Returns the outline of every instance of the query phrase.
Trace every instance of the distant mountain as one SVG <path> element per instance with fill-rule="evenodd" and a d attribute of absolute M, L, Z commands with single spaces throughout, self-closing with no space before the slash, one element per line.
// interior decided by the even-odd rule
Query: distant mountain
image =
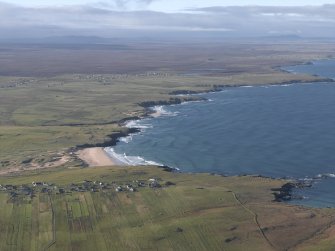
<path fill-rule="evenodd" d="M 107 44 L 115 42 L 116 38 L 107 38 L 96 36 L 50 36 L 52 37 L 47 37 L 39 39 L 40 42 L 47 43 L 66 44 L 102 44 L 107 43 Z"/>
<path fill-rule="evenodd" d="M 305 39 L 300 36 L 295 34 L 280 34 L 276 35 L 272 35 L 261 37 L 263 39 L 272 39 L 289 40 L 298 40 Z"/>
<path fill-rule="evenodd" d="M 109 44 L 114 43 L 119 39 L 115 38 L 107 38 L 95 36 L 49 36 L 51 37 L 37 38 L 20 38 L 4 39 L 0 39 L 0 42 L 5 43 L 32 43 L 51 44 Z"/>

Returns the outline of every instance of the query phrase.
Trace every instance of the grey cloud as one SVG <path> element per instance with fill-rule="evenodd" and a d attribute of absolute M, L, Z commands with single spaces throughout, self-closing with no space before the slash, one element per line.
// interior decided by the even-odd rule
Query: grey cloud
<path fill-rule="evenodd" d="M 147 6 L 156 0 L 108 0 L 106 1 L 101 1 L 94 4 L 94 6 L 101 8 L 105 8 L 117 10 L 128 10 L 134 8 L 142 8 Z"/>
<path fill-rule="evenodd" d="M 140 35 L 142 31 L 155 37 L 154 32 L 165 32 L 171 34 L 171 32 L 216 32 L 224 36 L 246 37 L 251 36 L 264 36 L 276 34 L 294 34 L 309 37 L 318 36 L 323 37 L 334 36 L 335 14 L 335 5 L 330 5 L 311 7 L 267 7 L 257 6 L 235 7 L 215 7 L 189 10 L 179 13 L 167 13 L 148 11 L 140 11 L 120 10 L 130 4 L 130 0 L 116 0 L 112 1 L 106 1 L 89 6 L 87 5 L 77 6 L 38 8 L 27 8 L 6 4 L 0 2 L 0 31 L 2 37 L 35 36 L 66 35 L 73 34 L 78 35 L 115 36 L 120 35 L 127 36 Z M 131 3 L 140 4 L 150 4 L 152 0 L 133 1 Z M 119 11 L 109 7 L 111 4 L 119 4 Z"/>
<path fill-rule="evenodd" d="M 192 9 L 192 11 L 199 12 L 207 13 L 224 14 L 235 14 L 240 15 L 242 14 L 248 16 L 256 16 L 264 14 L 272 14 L 275 16 L 288 16 L 295 17 L 297 16 L 309 18 L 322 17 L 327 17 L 335 19 L 335 5 L 331 4 L 326 5 L 318 6 L 295 6 L 291 7 L 279 6 L 242 6 L 220 7 L 210 7 L 206 8 Z"/>

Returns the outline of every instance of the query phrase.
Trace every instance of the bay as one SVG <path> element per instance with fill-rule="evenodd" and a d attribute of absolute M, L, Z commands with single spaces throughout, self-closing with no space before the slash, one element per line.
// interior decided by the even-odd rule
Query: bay
<path fill-rule="evenodd" d="M 209 101 L 203 102 L 193 102 L 175 106 L 159 107 L 163 116 L 156 118 L 149 118 L 135 122 L 135 126 L 142 126 L 142 132 L 123 141 L 113 148 L 116 154 L 127 158 L 129 162 L 148 161 L 178 168 L 183 172 L 205 172 L 229 175 L 256 174 L 278 178 L 283 177 L 290 177 L 300 179 L 318 177 L 323 174 L 323 179 L 316 181 L 312 188 L 296 192 L 306 199 L 293 202 L 310 206 L 325 207 L 335 205 L 335 179 L 331 178 L 335 172 L 335 83 L 312 83 L 287 85 L 225 88 L 221 92 L 206 94 L 201 94 Z M 287 67 L 283 69 L 294 73 L 307 73 L 335 79 L 335 60 L 320 60 L 312 64 Z"/>

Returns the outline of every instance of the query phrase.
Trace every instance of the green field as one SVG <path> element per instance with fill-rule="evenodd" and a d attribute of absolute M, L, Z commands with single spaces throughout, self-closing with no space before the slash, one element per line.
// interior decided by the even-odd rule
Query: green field
<path fill-rule="evenodd" d="M 154 177 L 163 186 L 159 188 L 139 187 L 136 192 L 123 191 L 118 193 L 113 189 L 101 190 L 94 192 L 67 192 L 61 194 L 55 190 L 48 193 L 37 192 L 32 196 L 18 196 L 14 198 L 4 190 L 0 194 L 0 250 L 133 250 L 283 250 L 300 247 L 300 242 L 308 240 L 312 241 L 319 231 L 325 228 L 335 219 L 333 210 L 308 209 L 272 202 L 271 188 L 281 186 L 285 181 L 273 180 L 257 177 L 224 177 L 205 174 L 190 174 L 170 173 L 156 167 L 102 167 L 94 168 L 58 170 L 28 173 L 21 176 L 0 178 L 0 183 L 20 186 L 35 181 L 50 182 L 60 187 L 86 180 L 114 183 L 122 186 L 135 180 L 141 180 L 145 182 Z M 175 184 L 168 186 L 163 185 L 168 181 Z"/>

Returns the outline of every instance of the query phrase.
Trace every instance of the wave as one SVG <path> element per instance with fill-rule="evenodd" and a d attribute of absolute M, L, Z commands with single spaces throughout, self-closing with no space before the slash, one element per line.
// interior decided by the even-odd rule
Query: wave
<path fill-rule="evenodd" d="M 267 85 L 265 86 L 272 87 L 289 87 L 297 84 L 295 83 L 290 83 L 288 84 L 275 84 Z"/>
<path fill-rule="evenodd" d="M 105 151 L 116 163 L 116 164 L 132 166 L 143 166 L 148 165 L 163 166 L 165 166 L 161 164 L 153 161 L 147 160 L 139 156 L 127 156 L 125 153 L 121 154 L 116 153 L 112 147 L 107 147 L 103 149 L 105 150 Z"/>
<path fill-rule="evenodd" d="M 185 101 L 179 104 L 173 105 L 172 106 L 187 105 L 195 103 L 202 103 L 207 101 L 209 100 L 195 100 L 191 101 Z"/>
<path fill-rule="evenodd" d="M 315 176 L 315 178 L 320 179 L 331 178 L 335 178 L 335 174 L 333 173 L 325 173 L 323 174 L 319 174 Z"/>
<path fill-rule="evenodd" d="M 187 94 L 190 96 L 200 96 L 209 94 L 213 94 L 225 92 L 229 92 L 228 91 L 227 89 L 216 89 L 218 90 L 213 90 L 200 92 L 192 94 Z M 185 101 L 188 102 L 194 102 L 192 101 Z"/>
<path fill-rule="evenodd" d="M 250 85 L 240 86 L 240 88 L 245 88 L 260 87 L 264 88 L 275 87 L 285 87 L 294 85 L 292 84 L 269 84 L 271 85 L 265 84 L 267 85 L 258 85 L 258 86 L 256 85 L 252 86 Z"/>
<path fill-rule="evenodd" d="M 145 129 L 152 128 L 154 127 L 150 124 L 144 123 L 143 124 L 144 120 L 130 120 L 132 121 L 128 121 L 125 125 L 125 127 L 130 128 L 134 128 Z"/>
<path fill-rule="evenodd" d="M 132 135 L 127 135 L 129 136 L 119 138 L 119 141 L 126 143 L 128 143 L 132 141 L 133 137 Z"/>
<path fill-rule="evenodd" d="M 154 113 L 158 116 L 176 116 L 180 113 L 179 112 L 175 112 L 167 111 L 168 110 L 164 109 L 164 106 L 155 106 L 151 108 Z"/>
<path fill-rule="evenodd" d="M 140 129 L 140 131 L 135 133 L 132 133 L 125 137 L 121 137 L 120 136 L 119 141 L 125 143 L 129 143 L 133 140 L 133 136 L 137 134 L 139 134 L 143 132 L 147 129 L 153 128 L 153 125 L 152 125 L 148 123 L 144 123 L 142 122 L 146 120 L 144 119 L 140 120 L 132 120 L 125 123 L 127 124 L 123 125 L 128 128 L 135 128 Z"/>
<path fill-rule="evenodd" d="M 310 177 L 312 176 L 307 176 L 303 178 L 298 178 L 297 180 L 306 182 L 310 182 L 319 181 L 323 179 L 331 178 L 335 178 L 335 173 L 324 173 L 320 174 L 317 174 L 317 175 Z"/>
<path fill-rule="evenodd" d="M 140 129 L 140 132 L 130 134 L 129 136 L 119 138 L 119 141 L 126 143 L 132 142 L 134 134 L 135 135 L 143 132 L 147 129 L 149 129 L 153 128 L 153 125 L 147 122 L 152 118 L 144 118 L 146 119 L 131 120 L 126 122 L 124 126 L 128 128 L 135 128 Z M 157 116 L 175 116 L 179 114 L 179 112 L 172 112 L 165 110 L 163 106 L 155 106 L 151 108 L 153 112 L 157 114 Z"/>
<path fill-rule="evenodd" d="M 197 95 L 197 93 L 195 94 L 191 93 L 193 94 L 186 93 L 184 94 L 178 94 L 173 96 L 182 97 L 190 96 Z"/>

